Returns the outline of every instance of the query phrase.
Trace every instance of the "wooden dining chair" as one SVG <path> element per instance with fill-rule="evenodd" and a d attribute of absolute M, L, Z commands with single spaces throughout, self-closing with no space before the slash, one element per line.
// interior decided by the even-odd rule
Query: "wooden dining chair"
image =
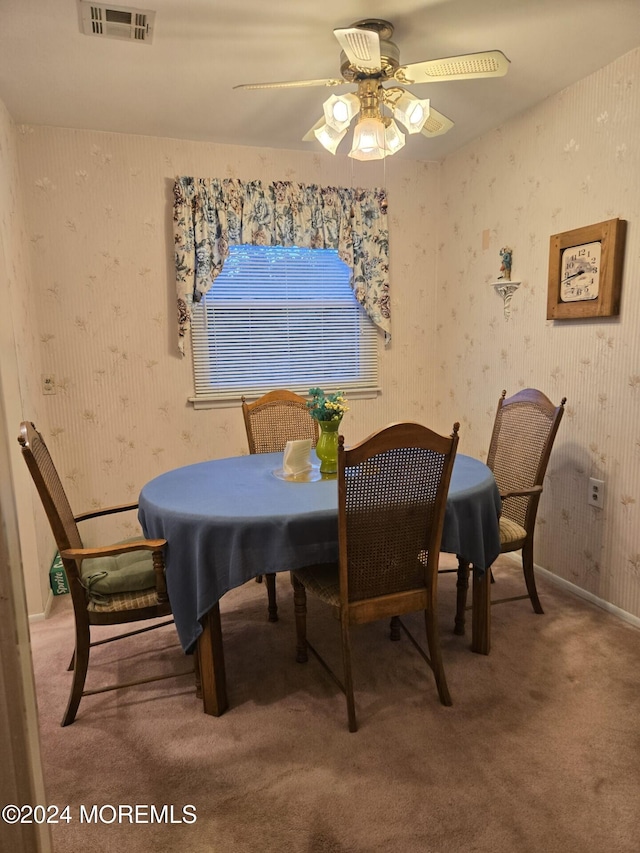
<path fill-rule="evenodd" d="M 246 398 L 242 396 L 242 409 L 250 454 L 261 453 L 284 452 L 287 441 L 310 439 L 314 448 L 316 446 L 319 434 L 318 422 L 310 416 L 305 398 L 285 389 L 280 389 L 266 393 L 253 403 L 247 403 Z M 273 622 L 278 621 L 277 611 L 276 578 L 275 573 L 267 573 L 265 577 L 268 599 L 268 619 Z M 263 575 L 259 575 L 256 580 L 261 582 Z"/>
<path fill-rule="evenodd" d="M 339 437 L 338 462 L 338 512 L 339 564 L 312 566 L 292 572 L 297 640 L 297 661 L 306 663 L 309 649 L 330 673 L 346 696 L 349 731 L 357 731 L 350 648 L 350 626 L 394 617 L 432 669 L 441 703 L 451 705 L 441 653 L 437 615 L 437 587 L 439 555 L 449 484 L 458 442 L 459 423 L 455 423 L 451 437 L 441 436 L 417 423 L 399 423 L 380 430 L 349 450 L 344 449 L 344 436 Z M 340 618 L 344 683 L 334 674 L 315 648 L 308 642 L 306 632 L 306 591 L 336 608 Z M 418 610 L 424 610 L 428 655 L 418 644 L 399 617 Z"/>
<path fill-rule="evenodd" d="M 494 474 L 502 499 L 500 522 L 501 554 L 521 550 L 523 572 L 527 593 L 491 601 L 492 605 L 529 598 L 535 612 L 540 614 L 544 612 L 537 593 L 534 572 L 534 536 L 537 513 L 547 467 L 555 439 L 564 411 L 566 396 L 557 407 L 539 390 L 527 388 L 508 398 L 504 389 L 499 400 L 488 453 L 487 464 Z M 459 568 L 458 597 L 456 624 L 464 626 L 464 614 L 468 584 L 469 564 L 461 563 Z"/>
<path fill-rule="evenodd" d="M 31 474 L 50 524 L 68 580 L 75 616 L 75 648 L 69 668 L 74 674 L 68 703 L 61 725 L 66 726 L 74 722 L 82 697 L 115 689 L 158 680 L 188 673 L 173 673 L 155 676 L 145 676 L 133 681 L 92 690 L 84 690 L 91 647 L 171 624 L 174 619 L 92 642 L 89 632 L 92 626 L 130 623 L 172 615 L 165 580 L 163 551 L 167 540 L 138 538 L 102 547 L 85 547 L 77 527 L 78 522 L 136 508 L 137 504 L 122 505 L 74 515 L 45 442 L 33 423 L 22 422 L 18 438 L 24 459 Z"/>

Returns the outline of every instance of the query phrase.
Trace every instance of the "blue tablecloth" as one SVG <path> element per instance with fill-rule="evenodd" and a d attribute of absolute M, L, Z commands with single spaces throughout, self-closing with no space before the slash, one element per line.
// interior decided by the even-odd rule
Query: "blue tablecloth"
<path fill-rule="evenodd" d="M 282 466 L 282 453 L 259 454 L 208 461 L 170 471 L 145 484 L 139 499 L 139 519 L 146 537 L 167 539 L 166 560 L 167 586 L 179 638 L 185 651 L 192 650 L 202 629 L 199 621 L 227 591 L 262 573 L 292 570 L 309 564 L 337 561 L 337 481 L 287 482 L 275 476 L 274 471 Z M 442 550 L 457 554 L 481 570 L 488 568 L 500 552 L 499 525 L 500 497 L 492 473 L 481 461 L 459 454 L 454 463 L 443 533 Z"/>

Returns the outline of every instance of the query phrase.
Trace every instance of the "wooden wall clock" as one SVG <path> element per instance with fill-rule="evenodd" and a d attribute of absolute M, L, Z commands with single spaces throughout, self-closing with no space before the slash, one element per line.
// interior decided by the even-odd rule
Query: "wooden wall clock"
<path fill-rule="evenodd" d="M 604 222 L 553 235 L 550 241 L 547 319 L 566 319 L 614 316 L 619 314 L 626 227 L 626 220 L 613 219 Z"/>

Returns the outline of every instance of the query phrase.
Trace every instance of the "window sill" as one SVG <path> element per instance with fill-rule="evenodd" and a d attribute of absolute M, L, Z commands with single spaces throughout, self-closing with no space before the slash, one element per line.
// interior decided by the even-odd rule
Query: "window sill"
<path fill-rule="evenodd" d="M 241 402 L 241 395 L 231 395 L 228 397 L 189 397 L 188 402 L 192 404 L 194 410 L 209 409 L 217 409 L 236 408 L 240 406 Z M 349 390 L 345 392 L 348 400 L 373 399 L 382 394 L 381 389 L 376 388 L 359 391 L 353 390 Z M 264 392 L 254 394 L 248 393 L 244 396 L 249 403 L 259 398 Z M 335 389 L 328 388 L 326 392 L 331 392 Z M 303 396 L 304 392 L 295 391 Z"/>

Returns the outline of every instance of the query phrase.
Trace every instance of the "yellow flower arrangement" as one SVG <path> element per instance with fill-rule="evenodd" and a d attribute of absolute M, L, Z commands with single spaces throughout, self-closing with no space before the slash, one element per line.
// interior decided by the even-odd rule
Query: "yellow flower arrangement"
<path fill-rule="evenodd" d="M 311 399 L 307 401 L 307 406 L 312 417 L 319 421 L 340 421 L 347 410 L 348 412 L 347 399 L 343 392 L 339 391 L 333 394 L 327 395 L 319 388 L 311 388 L 309 392 Z"/>

